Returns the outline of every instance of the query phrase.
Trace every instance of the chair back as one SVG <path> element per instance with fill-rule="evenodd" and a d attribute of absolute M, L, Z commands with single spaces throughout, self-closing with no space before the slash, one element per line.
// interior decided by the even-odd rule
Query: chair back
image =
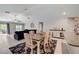
<path fill-rule="evenodd" d="M 24 33 L 25 43 L 26 41 L 26 46 L 32 48 L 33 43 L 31 42 L 33 42 L 32 39 L 33 41 L 34 31 L 29 31 L 29 33 Z"/>
<path fill-rule="evenodd" d="M 49 45 L 50 37 L 50 33 L 48 32 L 46 32 L 44 40 L 44 51 L 47 52 L 49 51 Z"/>

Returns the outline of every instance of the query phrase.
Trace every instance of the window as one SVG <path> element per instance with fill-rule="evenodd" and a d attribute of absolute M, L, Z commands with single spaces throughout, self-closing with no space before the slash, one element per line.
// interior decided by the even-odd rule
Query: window
<path fill-rule="evenodd" d="M 7 24 L 2 24 L 1 22 L 0 27 L 0 33 L 3 34 L 7 33 Z"/>
<path fill-rule="evenodd" d="M 21 25 L 19 24 L 17 25 L 16 26 L 16 31 L 22 31 L 24 26 L 25 25 Z"/>

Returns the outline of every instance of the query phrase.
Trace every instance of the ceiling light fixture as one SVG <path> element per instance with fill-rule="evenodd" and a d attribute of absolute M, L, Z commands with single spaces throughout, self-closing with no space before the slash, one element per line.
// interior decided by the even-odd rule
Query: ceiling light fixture
<path fill-rule="evenodd" d="M 64 10 L 64 12 L 62 12 L 62 15 L 66 15 L 67 14 Z"/>

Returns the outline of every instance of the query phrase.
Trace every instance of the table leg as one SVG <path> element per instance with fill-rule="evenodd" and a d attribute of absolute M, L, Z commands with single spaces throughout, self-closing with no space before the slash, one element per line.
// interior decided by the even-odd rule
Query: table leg
<path fill-rule="evenodd" d="M 33 54 L 33 48 L 31 48 L 31 54 Z"/>

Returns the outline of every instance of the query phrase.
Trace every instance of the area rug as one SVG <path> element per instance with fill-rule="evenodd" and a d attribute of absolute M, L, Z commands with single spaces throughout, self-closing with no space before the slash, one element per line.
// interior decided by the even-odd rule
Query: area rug
<path fill-rule="evenodd" d="M 23 43 L 21 43 L 15 46 L 9 48 L 9 49 L 12 53 L 13 54 L 30 54 L 31 50 L 30 48 L 27 48 L 27 50 L 25 50 L 25 42 Z M 44 47 L 41 43 L 40 46 L 40 53 L 43 54 L 54 54 L 55 49 L 57 42 L 57 40 L 53 40 L 49 43 L 51 44 L 48 44 L 48 46 L 46 48 L 48 52 L 45 52 Z M 33 50 L 33 54 L 37 54 L 37 48 L 36 46 Z M 25 51 L 26 51 L 26 52 L 25 53 Z"/>

